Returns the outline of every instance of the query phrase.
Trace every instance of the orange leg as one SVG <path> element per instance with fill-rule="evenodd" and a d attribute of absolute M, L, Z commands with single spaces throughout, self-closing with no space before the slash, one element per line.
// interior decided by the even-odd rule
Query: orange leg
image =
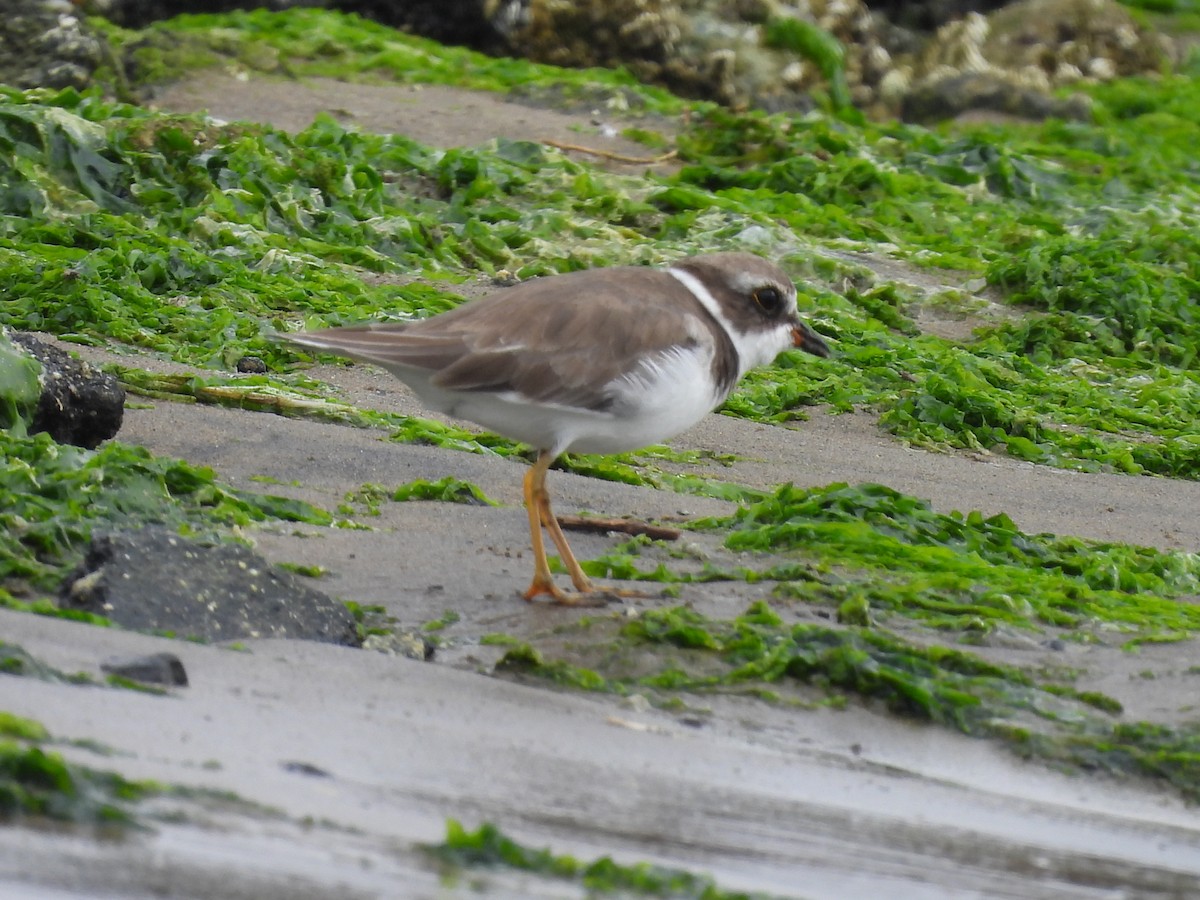
<path fill-rule="evenodd" d="M 568 543 L 560 525 L 551 508 L 548 491 L 543 490 L 539 498 L 539 516 L 543 525 L 549 533 L 570 576 L 575 589 L 584 594 L 594 592 L 596 589 L 581 568 Z"/>
<path fill-rule="evenodd" d="M 547 593 L 559 605 L 602 605 L 615 597 L 641 597 L 646 595 L 634 591 L 595 587 L 579 565 L 551 508 L 548 491 L 545 486 L 546 475 L 554 457 L 543 450 L 527 472 L 524 481 L 524 499 L 529 518 L 535 571 L 532 583 L 523 596 L 527 601 Z M 543 526 L 548 531 L 569 573 L 577 593 L 569 593 L 554 584 L 547 561 L 542 531 Z"/>
<path fill-rule="evenodd" d="M 541 452 L 533 466 L 528 469 L 524 481 L 524 500 L 529 519 L 535 571 L 531 585 L 523 596 L 527 600 L 532 600 L 539 595 L 548 594 L 558 603 L 569 602 L 567 594 L 554 583 L 547 560 L 542 532 L 542 517 L 543 497 L 548 506 L 548 497 L 545 486 L 546 473 L 552 459 L 549 453 Z"/>

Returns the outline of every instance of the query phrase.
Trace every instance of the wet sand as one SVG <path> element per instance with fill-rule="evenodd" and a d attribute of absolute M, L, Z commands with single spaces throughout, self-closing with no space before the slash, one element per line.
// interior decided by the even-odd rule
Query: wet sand
<path fill-rule="evenodd" d="M 446 818 L 494 822 L 519 841 L 579 856 L 653 861 L 715 875 L 722 887 L 800 897 L 1180 897 L 1200 895 L 1200 819 L 1177 798 L 1148 784 L 1066 776 L 1019 760 L 995 745 L 862 709 L 802 711 L 743 698 L 706 696 L 702 721 L 615 697 L 568 693 L 491 676 L 499 651 L 477 643 L 483 633 L 530 635 L 578 618 L 582 611 L 524 604 L 518 597 L 530 573 L 520 462 L 388 442 L 381 433 L 251 412 L 133 398 L 120 439 L 213 468 L 226 484 L 302 497 L 330 509 L 365 481 L 386 485 L 451 475 L 474 482 L 505 505 L 495 508 L 422 503 L 385 503 L 373 531 L 287 527 L 249 535 L 270 560 L 324 565 L 323 591 L 385 608 L 412 629 L 452 608 L 460 617 L 434 663 L 302 642 L 247 641 L 242 649 L 207 646 L 0 611 L 0 633 L 54 667 L 96 674 L 109 656 L 167 650 L 183 659 L 192 685 L 165 697 L 12 678 L 0 679 L 0 708 L 40 720 L 56 737 L 105 745 L 113 756 L 79 746 L 55 747 L 72 759 L 131 777 L 232 792 L 248 804 L 197 796 L 153 800 L 154 808 L 177 812 L 153 831 L 108 842 L 74 834 L 9 828 L 0 841 L 0 894 L 26 897 L 569 897 L 576 889 L 510 872 L 481 873 L 448 885 L 418 845 L 442 840 Z M 899 446 L 866 415 L 817 414 L 795 430 L 712 416 L 672 444 L 738 454 L 723 479 L 756 486 L 874 481 L 932 500 L 936 508 L 1008 513 L 1021 528 L 1195 551 L 1200 549 L 1200 483 L 1068 473 L 997 457 L 925 453 Z M 336 95 L 344 116 L 383 130 L 407 127 L 427 143 L 475 142 L 521 115 L 521 134 L 574 134 L 580 117 L 510 106 L 497 98 L 424 92 L 440 114 L 382 89 L 343 88 Z M 1188 715 L 1187 645 L 1148 646 L 1137 655 L 1095 645 L 1054 653 L 1034 643 L 991 654 L 1025 667 L 1046 660 L 1078 667 L 1127 705 L 1128 717 L 1167 721 Z M 159 99 L 166 108 L 207 108 L 222 118 L 258 118 L 297 128 L 332 103 L 328 85 L 289 85 L 286 110 L 274 89 L 225 79 L 193 83 Z M 553 472 L 550 477 L 557 509 L 647 518 L 727 513 L 729 504 Z M 418 412 L 404 385 L 370 367 L 325 367 L 317 373 L 359 406 Z M 720 584 L 685 596 L 707 612 L 736 614 L 768 587 Z M 581 533 L 570 538 L 581 558 L 600 554 L 619 539 Z"/>

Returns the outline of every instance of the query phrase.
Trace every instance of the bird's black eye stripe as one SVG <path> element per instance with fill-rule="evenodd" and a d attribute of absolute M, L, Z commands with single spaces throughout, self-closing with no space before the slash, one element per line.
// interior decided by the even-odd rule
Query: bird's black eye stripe
<path fill-rule="evenodd" d="M 769 315 L 776 315 L 783 307 L 783 295 L 776 287 L 765 286 L 755 290 L 752 295 L 755 302 L 762 311 Z"/>

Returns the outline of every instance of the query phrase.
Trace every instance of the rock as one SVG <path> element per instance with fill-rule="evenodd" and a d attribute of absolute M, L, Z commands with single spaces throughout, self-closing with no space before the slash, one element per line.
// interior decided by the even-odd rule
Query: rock
<path fill-rule="evenodd" d="M 934 30 L 951 21 L 962 18 L 971 13 L 987 13 L 1004 6 L 1007 0 L 870 0 L 867 6 L 886 15 L 888 19 L 900 26 L 927 31 Z"/>
<path fill-rule="evenodd" d="M 188 686 L 188 676 L 181 660 L 173 653 L 162 652 L 142 656 L 119 658 L 111 658 L 101 664 L 101 670 L 109 674 L 145 683 L 182 687 Z"/>
<path fill-rule="evenodd" d="M 190 13 L 217 13 L 241 9 L 266 8 L 280 10 L 295 7 L 309 7 L 330 5 L 317 0 L 245 0 L 71 0 L 87 14 L 102 16 L 127 28 L 140 28 L 154 21 Z"/>
<path fill-rule="evenodd" d="M 503 28 L 522 19 L 528 0 L 410 0 L 398 3 L 393 0 L 81 0 L 84 10 L 90 14 L 102 16 L 126 28 L 141 28 L 154 21 L 188 13 L 218 13 L 233 10 L 265 7 L 275 11 L 298 7 L 331 7 L 448 44 L 468 46 L 481 50 L 497 52 L 503 48 Z"/>
<path fill-rule="evenodd" d="M 131 28 L 176 13 L 250 7 L 331 6 L 442 42 L 567 67 L 622 67 L 644 82 L 661 86 L 683 96 L 712 100 L 734 108 L 753 106 L 770 111 L 806 112 L 814 107 L 814 93 L 826 91 L 835 107 L 849 102 L 874 119 L 904 116 L 922 122 L 972 110 L 986 115 L 997 110 L 1027 118 L 1081 114 L 1077 100 L 1064 105 L 1049 98 L 1052 89 L 1070 83 L 1157 72 L 1180 55 L 1171 39 L 1141 25 L 1114 0 L 929 0 L 807 0 L 802 5 L 775 0 L 525 0 L 285 0 L 80 0 L 84 8 Z M 531 102 L 544 102 L 546 89 L 534 85 L 519 93 Z M 602 101 L 618 108 L 637 99 L 614 93 Z M 956 99 L 949 92 L 960 83 L 976 90 Z M 956 81 L 966 75 L 988 75 L 986 90 L 981 80 Z"/>
<path fill-rule="evenodd" d="M 333 776 L 330 772 L 314 764 L 303 761 L 294 760 L 290 761 L 285 761 L 280 764 L 284 771 L 310 777 L 329 778 Z"/>
<path fill-rule="evenodd" d="M 4 15 L 0 17 L 0 82 L 20 88 L 44 87 L 57 88 L 84 88 L 103 59 L 103 44 L 74 13 L 75 9 L 68 0 L 9 0 L 4 5 Z"/>
<path fill-rule="evenodd" d="M 428 661 L 434 658 L 437 646 L 416 631 L 384 634 L 369 634 L 362 643 L 363 649 L 378 652 L 384 655 L 400 656 L 419 661 Z"/>
<path fill-rule="evenodd" d="M 449 44 L 468 46 L 488 52 L 499 52 L 504 45 L 504 30 L 520 22 L 526 14 L 526 0 L 408 0 L 398 3 L 388 0 L 339 0 L 337 7 L 406 31 Z"/>
<path fill-rule="evenodd" d="M 1114 0 L 1017 0 L 989 17 L 990 31 L 982 49 L 985 57 L 996 66 L 1013 72 L 1028 67 L 1040 69 L 1054 87 L 1087 78 L 1097 80 L 1159 72 L 1166 65 L 1176 61 L 1176 48 L 1169 38 L 1137 23 L 1129 11 Z"/>
<path fill-rule="evenodd" d="M 252 356 L 243 356 L 236 362 L 236 371 L 245 374 L 265 374 L 268 369 L 266 364 L 261 358 Z"/>
<path fill-rule="evenodd" d="M 664 62 L 670 56 L 680 36 L 682 17 L 677 5 L 669 0 L 583 0 L 566 4 L 545 0 L 531 0 L 522 20 L 509 30 L 509 44 L 529 58 L 556 65 L 584 66 L 589 65 L 611 66 L 619 63 Z"/>
<path fill-rule="evenodd" d="M 94 534 L 84 562 L 62 583 L 59 605 L 104 616 L 129 629 L 172 633 L 180 637 L 219 641 L 264 637 L 305 639 L 357 647 L 362 645 L 353 616 L 343 604 L 301 583 L 295 575 L 273 568 L 262 556 L 243 546 L 230 544 L 207 545 L 183 537 L 164 527 L 152 526 L 137 531 Z"/>
<path fill-rule="evenodd" d="M 1087 80 L 1095 82 L 1121 76 L 1156 73 L 1177 58 L 1177 50 L 1169 38 L 1137 25 L 1127 10 L 1112 0 L 1017 0 L 986 17 L 974 12 L 943 25 L 914 59 L 904 61 L 881 79 L 881 99 L 908 121 L 929 122 L 957 116 L 965 112 L 998 113 L 1029 119 L 1056 117 L 1080 119 L 1090 117 L 1090 105 L 1082 94 L 1063 101 L 1050 93 L 1055 88 Z"/>
<path fill-rule="evenodd" d="M 43 370 L 41 377 L 41 394 L 29 429 L 30 433 L 47 432 L 57 441 L 92 449 L 118 432 L 123 420 L 125 392 L 116 378 L 101 372 L 85 362 L 76 359 L 57 347 L 46 344 L 27 333 L 12 333 L 11 339 L 41 363 Z"/>
<path fill-rule="evenodd" d="M 1027 87 L 1001 74 L 990 72 L 962 72 L 912 86 L 904 96 L 901 106 L 901 119 L 909 122 L 928 123 L 946 120 L 968 113 L 985 113 L 1032 120 L 1054 117 L 1072 120 L 1086 119 L 1090 114 L 1090 104 L 1083 95 L 1064 99 L 1054 97 L 1034 88 Z"/>

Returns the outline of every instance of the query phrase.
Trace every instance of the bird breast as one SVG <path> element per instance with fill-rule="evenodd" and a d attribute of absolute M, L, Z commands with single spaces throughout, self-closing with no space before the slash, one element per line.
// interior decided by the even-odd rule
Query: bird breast
<path fill-rule="evenodd" d="M 559 404 L 550 401 L 530 402 L 529 398 L 511 390 L 497 393 L 444 391 L 426 381 L 409 380 L 426 405 L 455 417 L 468 420 L 504 436 L 556 454 L 564 452 L 607 453 L 624 452 L 659 443 L 691 427 L 725 399 L 725 392 L 715 392 L 711 381 L 712 345 L 701 344 L 667 350 L 641 360 L 635 368 L 610 382 L 605 391 L 611 399 L 602 410 Z"/>

